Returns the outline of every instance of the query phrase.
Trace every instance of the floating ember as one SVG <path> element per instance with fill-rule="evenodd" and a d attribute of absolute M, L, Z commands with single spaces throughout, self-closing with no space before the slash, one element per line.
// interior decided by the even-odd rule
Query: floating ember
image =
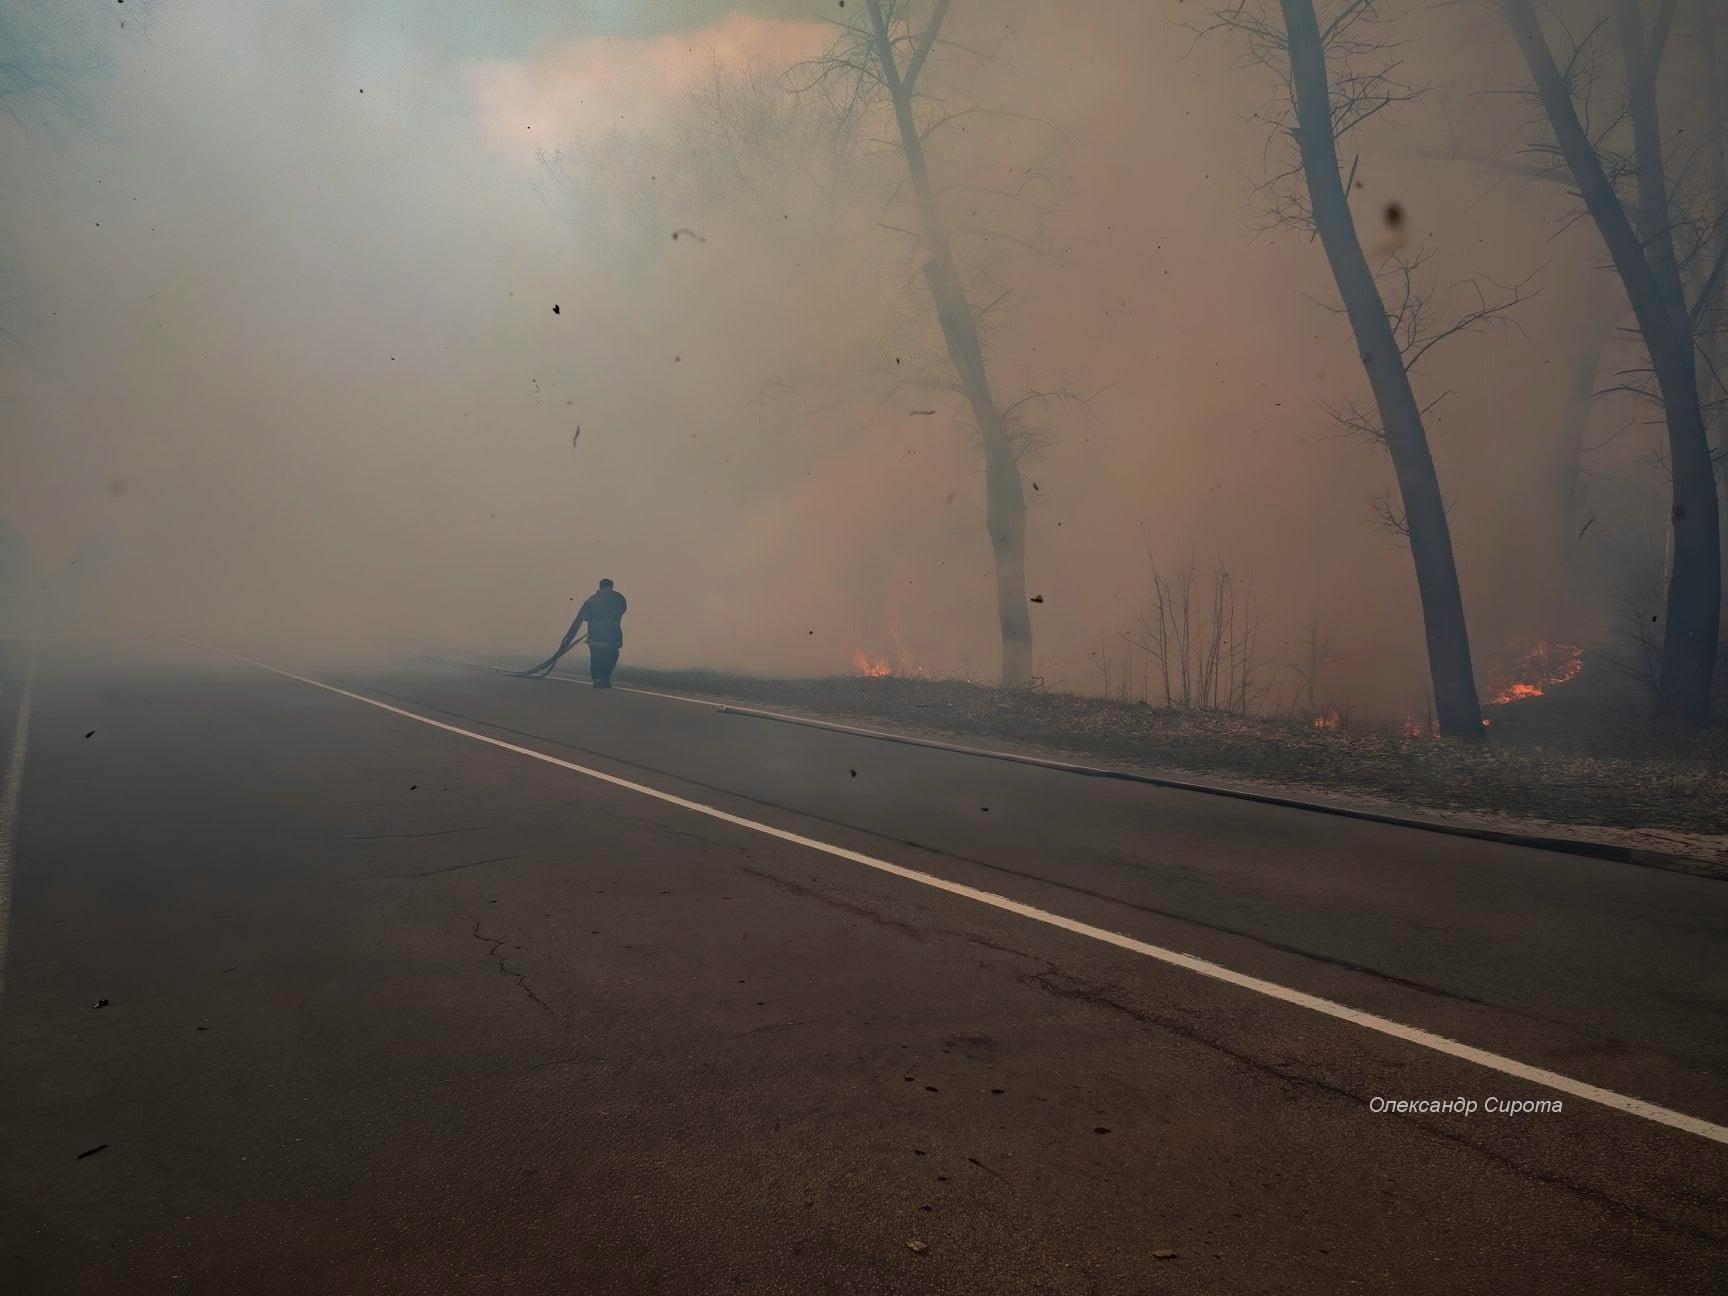
<path fill-rule="evenodd" d="M 1509 667 L 1497 673 L 1501 680 L 1491 687 L 1486 700 L 1489 705 L 1504 705 L 1541 696 L 1549 689 L 1574 679 L 1583 669 L 1582 649 L 1576 646 L 1538 640 Z"/>

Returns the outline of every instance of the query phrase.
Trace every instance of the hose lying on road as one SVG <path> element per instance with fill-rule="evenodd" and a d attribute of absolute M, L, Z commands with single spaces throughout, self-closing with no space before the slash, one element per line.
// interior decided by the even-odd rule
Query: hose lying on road
<path fill-rule="evenodd" d="M 559 660 L 572 648 L 587 641 L 588 636 L 584 635 L 564 645 L 550 657 L 541 663 L 527 670 L 506 673 L 515 677 L 530 678 L 547 676 Z"/>

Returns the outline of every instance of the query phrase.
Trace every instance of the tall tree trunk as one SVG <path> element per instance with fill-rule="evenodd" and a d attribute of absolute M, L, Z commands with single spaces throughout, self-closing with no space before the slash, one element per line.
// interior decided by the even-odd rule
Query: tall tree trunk
<path fill-rule="evenodd" d="M 1625 288 L 1659 385 L 1668 433 L 1672 484 L 1671 518 L 1673 559 L 1668 588 L 1657 706 L 1658 714 L 1699 724 L 1708 721 L 1720 615 L 1722 561 L 1715 479 L 1699 397 L 1691 324 L 1675 271 L 1655 95 L 1655 70 L 1660 40 L 1648 52 L 1634 0 L 1619 0 L 1622 32 L 1632 38 L 1627 48 L 1641 218 L 1650 251 L 1634 229 L 1578 117 L 1567 83 L 1557 67 L 1530 0 L 1501 0 L 1558 143 Z M 1662 32 L 1672 9 L 1665 7 L 1657 28 Z"/>
<path fill-rule="evenodd" d="M 1634 139 L 1634 167 L 1638 204 L 1638 222 L 1645 257 L 1677 335 L 1689 335 L 1690 327 L 1673 232 L 1657 95 L 1658 70 L 1663 53 L 1661 45 L 1647 46 L 1639 0 L 1616 0 L 1616 16 L 1628 92 L 1628 104 Z M 1672 10 L 1679 0 L 1665 0 L 1665 8 Z"/>
<path fill-rule="evenodd" d="M 1578 615 L 1580 578 L 1579 555 L 1582 532 L 1591 520 L 1582 516 L 1582 460 L 1587 430 L 1596 395 L 1596 382 L 1606 341 L 1613 330 L 1618 306 L 1595 299 L 1568 360 L 1566 398 L 1561 420 L 1558 450 L 1559 551 L 1565 579 L 1565 618 L 1569 621 Z"/>
<path fill-rule="evenodd" d="M 928 259 L 923 269 L 952 363 L 971 409 L 983 447 L 987 524 L 994 557 L 1002 654 L 1001 685 L 1021 688 L 1032 681 L 1032 634 L 1025 579 L 1025 509 L 1024 486 L 1003 417 L 992 395 L 977 326 L 955 263 L 951 245 L 929 177 L 925 156 L 912 107 L 915 80 L 947 8 L 946 0 L 939 3 L 903 76 L 899 69 L 879 0 L 867 0 L 879 66 L 892 102 L 910 178 L 915 192 Z"/>
<path fill-rule="evenodd" d="M 1725 92 L 1721 59 L 1728 58 L 1728 49 L 1721 47 L 1717 17 L 1717 0 L 1701 0 L 1698 5 L 1705 87 L 1706 138 L 1709 156 L 1713 213 L 1719 225 L 1715 258 L 1720 259 L 1728 249 L 1728 96 Z M 1709 421 L 1720 497 L 1722 501 L 1722 514 L 1728 514 L 1728 374 L 1723 373 L 1728 361 L 1723 345 L 1724 322 L 1719 315 L 1728 296 L 1728 281 L 1719 276 L 1697 305 L 1701 318 L 1711 323 L 1699 346 L 1706 362 L 1701 377 L 1708 399 L 1716 405 Z M 1723 527 L 1723 539 L 1728 541 L 1728 527 Z"/>
<path fill-rule="evenodd" d="M 1324 49 L 1312 0 L 1282 0 L 1297 115 L 1297 137 L 1314 222 L 1341 295 L 1376 402 L 1401 495 L 1425 625 L 1428 656 L 1439 727 L 1444 736 L 1479 742 L 1485 736 L 1472 668 L 1464 609 L 1444 504 L 1418 404 L 1378 288 L 1357 236 L 1340 172 Z"/>

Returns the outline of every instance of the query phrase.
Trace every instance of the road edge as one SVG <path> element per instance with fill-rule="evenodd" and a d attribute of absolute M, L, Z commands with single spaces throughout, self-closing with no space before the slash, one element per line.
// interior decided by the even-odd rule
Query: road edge
<path fill-rule="evenodd" d="M 1150 774 L 1113 767 L 1091 765 L 950 742 L 731 704 L 717 699 L 690 697 L 690 701 L 711 702 L 722 712 L 746 717 L 830 730 L 887 741 L 1101 778 L 1206 794 L 1370 822 L 1675 872 L 1716 881 L 1728 880 L 1728 869 L 1709 860 L 1597 841 L 1552 836 L 1432 820 Z"/>
<path fill-rule="evenodd" d="M 993 749 L 764 709 L 729 701 L 722 695 L 693 695 L 619 685 L 620 689 L 711 706 L 723 713 L 844 733 L 878 740 L 1100 778 L 1223 797 L 1363 821 L 1666 871 L 1713 881 L 1728 881 L 1728 866 L 1698 858 L 1599 841 L 1552 836 L 1434 820 L 1134 771 Z M 498 668 L 453 658 L 421 654 L 431 660 L 491 674 L 510 674 Z M 579 678 L 553 673 L 549 678 L 569 683 L 583 683 Z"/>

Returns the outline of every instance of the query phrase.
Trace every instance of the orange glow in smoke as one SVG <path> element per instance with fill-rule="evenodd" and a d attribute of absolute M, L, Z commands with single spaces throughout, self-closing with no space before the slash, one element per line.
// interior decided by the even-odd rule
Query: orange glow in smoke
<path fill-rule="evenodd" d="M 895 672 L 886 658 L 872 658 L 861 650 L 855 649 L 852 654 L 853 670 L 855 674 L 865 677 L 873 678 L 890 676 Z"/>

